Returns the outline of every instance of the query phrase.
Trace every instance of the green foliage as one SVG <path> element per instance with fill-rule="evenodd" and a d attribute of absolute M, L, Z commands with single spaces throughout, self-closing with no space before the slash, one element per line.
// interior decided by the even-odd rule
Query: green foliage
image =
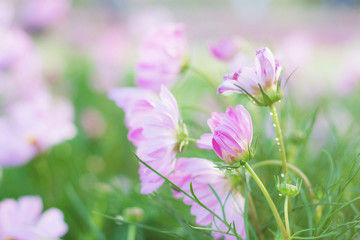
<path fill-rule="evenodd" d="M 38 195 L 42 197 L 45 208 L 56 207 L 64 212 L 70 230 L 64 239 L 126 239 L 130 225 L 136 225 L 136 240 L 164 239 L 212 239 L 209 227 L 196 226 L 194 217 L 190 215 L 190 207 L 183 204 L 180 199 L 174 199 L 169 184 L 165 184 L 156 193 L 141 196 L 137 171 L 139 163 L 133 154 L 134 148 L 127 139 L 127 130 L 124 124 L 124 114 L 106 95 L 92 90 L 89 83 L 92 67 L 86 59 L 75 54 L 69 54 L 66 74 L 67 84 L 71 86 L 69 96 L 75 105 L 78 134 L 74 139 L 55 146 L 23 167 L 4 169 L 0 183 L 0 199 L 15 198 L 26 195 Z M 355 93 L 342 100 L 325 96 L 321 102 L 303 107 L 301 103 L 291 97 L 291 91 L 278 107 L 285 134 L 285 144 L 290 162 L 302 170 L 309 178 L 316 197 L 316 202 L 312 202 L 307 193 L 307 188 L 303 185 L 299 195 L 291 199 L 290 223 L 293 239 L 360 239 L 360 178 L 358 173 L 360 169 L 359 154 L 359 131 L 360 113 L 353 99 L 359 100 L 359 94 Z M 254 106 L 247 100 L 246 96 L 232 95 L 227 97 L 215 95 L 215 89 L 200 76 L 190 72 L 186 73 L 182 82 L 173 92 L 178 101 L 183 119 L 187 127 L 191 138 L 196 138 L 209 131 L 206 121 L 212 111 L 223 111 L 227 105 L 244 104 L 253 118 L 254 134 L 258 139 L 255 158 L 249 162 L 250 165 L 266 160 L 280 158 L 268 109 Z M 277 233 L 276 223 L 262 194 L 253 181 L 249 181 L 244 174 L 245 186 L 244 192 L 246 196 L 251 193 L 256 212 L 259 229 L 264 239 L 272 239 Z M 91 139 L 81 126 L 81 113 L 88 108 L 94 108 L 101 112 L 106 122 L 106 132 L 98 139 Z M 257 170 L 279 210 L 281 217 L 284 198 L 279 196 L 275 188 L 274 175 L 279 175 L 281 168 L 277 166 L 268 166 Z M 338 125 L 328 115 L 335 103 L 350 112 L 354 122 L 344 133 L 338 130 Z M 191 143 L 180 156 L 203 157 L 220 164 L 218 157 L 211 151 L 198 149 Z M 255 226 L 254 217 L 250 215 L 248 199 L 246 197 L 245 222 L 248 239 L 261 239 Z M 144 213 L 142 221 L 130 222 L 123 217 L 127 209 L 133 207 L 142 209 Z M 329 127 L 327 135 L 318 137 L 315 133 L 320 126 L 316 124 L 320 115 L 324 117 Z M 204 66 L 212 66 L 217 63 L 209 61 Z M 127 81 L 131 82 L 133 74 L 129 73 Z M 196 195 L 192 192 L 191 198 L 196 202 Z M 216 105 L 208 102 L 215 97 Z M 217 74 L 213 79 L 221 79 L 221 74 Z M 300 131 L 302 137 L 293 138 Z M 227 216 L 218 216 L 221 220 Z M 291 177 L 297 177 L 291 173 Z"/>

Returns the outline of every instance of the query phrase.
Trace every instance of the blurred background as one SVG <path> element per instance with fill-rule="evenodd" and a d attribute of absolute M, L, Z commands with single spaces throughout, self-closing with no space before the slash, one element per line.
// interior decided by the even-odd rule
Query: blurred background
<path fill-rule="evenodd" d="M 288 73 L 295 71 L 287 86 L 285 101 L 280 108 L 289 153 L 295 160 L 306 158 L 324 165 L 321 149 L 326 149 L 337 159 L 343 159 L 359 151 L 360 91 L 360 1 L 352 0 L 294 1 L 276 0 L 196 0 L 0 0 L 0 117 L 8 115 L 8 106 L 15 102 L 44 85 L 48 95 L 65 100 L 73 113 L 72 121 L 76 128 L 58 144 L 36 156 L 26 164 L 13 167 L 3 167 L 0 183 L 0 200 L 28 195 L 38 195 L 42 197 L 45 208 L 56 207 L 63 211 L 70 230 L 63 239 L 126 239 L 128 225 L 119 223 L 110 217 L 133 215 L 140 218 L 140 223 L 154 229 L 138 227 L 137 239 L 190 239 L 212 239 L 209 234 L 197 231 L 187 225 L 187 221 L 195 223 L 187 207 L 179 200 L 173 200 L 169 188 L 159 189 L 160 194 L 143 195 L 139 194 L 138 164 L 133 154 L 134 148 L 127 138 L 127 130 L 124 124 L 124 112 L 106 97 L 109 89 L 125 86 L 134 86 L 134 66 L 137 59 L 137 47 L 148 31 L 169 22 L 184 23 L 188 46 L 187 51 L 191 64 L 221 82 L 222 76 L 228 73 L 227 66 L 213 57 L 209 50 L 209 45 L 223 39 L 235 38 L 240 43 L 241 49 L 253 62 L 254 51 L 264 46 L 269 47 Z M 195 103 L 209 111 L 223 111 L 214 99 L 215 91 L 196 74 L 186 73 L 180 86 L 172 90 L 179 103 L 183 117 L 195 137 L 207 132 L 206 120 L 210 115 L 206 113 L 195 113 L 181 107 Z M 255 133 L 261 140 L 257 156 L 276 156 L 276 151 L 269 150 L 274 144 L 274 134 L 269 116 L 265 109 L 254 107 L 242 97 L 230 96 L 233 103 L 241 102 L 247 106 L 253 117 Z M 215 154 L 196 150 L 190 145 L 189 155 L 206 156 L 210 159 L 216 159 Z M 319 182 L 326 172 L 306 169 L 312 179 Z M 0 131 L 0 146 L 5 149 L 11 141 Z M 355 195 L 360 192 L 359 186 L 354 186 L 351 193 Z M 163 234 L 160 230 L 170 231 L 176 234 Z M 274 178 L 269 175 L 269 185 Z"/>

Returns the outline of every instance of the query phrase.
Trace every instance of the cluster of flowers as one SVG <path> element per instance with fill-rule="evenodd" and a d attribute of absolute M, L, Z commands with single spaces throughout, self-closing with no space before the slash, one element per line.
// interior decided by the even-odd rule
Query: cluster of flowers
<path fill-rule="evenodd" d="M 137 88 L 123 88 L 111 90 L 109 96 L 125 113 L 125 121 L 129 130 L 128 138 L 136 147 L 136 153 L 141 161 L 139 172 L 141 183 L 141 193 L 148 194 L 158 189 L 164 182 L 164 176 L 183 191 L 173 190 L 174 197 L 183 199 L 185 204 L 191 205 L 191 213 L 196 216 L 196 223 L 204 226 L 211 225 L 215 238 L 235 239 L 239 236 L 246 239 L 243 215 L 245 202 L 239 177 L 240 169 L 233 171 L 222 171 L 208 159 L 177 157 L 178 153 L 182 152 L 189 142 L 188 131 L 180 116 L 178 105 L 174 97 L 168 89 L 185 67 L 185 40 L 182 25 L 170 25 L 153 32 L 143 43 L 140 48 L 140 55 L 136 70 L 136 80 Z M 250 147 L 253 133 L 251 116 L 245 108 L 239 104 L 234 108 L 228 107 L 225 113 L 218 113 L 214 112 L 208 122 L 211 133 L 204 134 L 196 143 L 199 148 L 214 150 L 218 156 L 230 166 L 236 163 L 244 163 L 250 158 L 252 153 Z M 269 49 L 265 48 L 256 52 L 255 67 L 241 67 L 234 73 L 224 77 L 224 82 L 218 87 L 218 93 L 230 91 L 246 94 L 254 101 L 260 105 L 265 105 L 278 100 L 282 95 L 279 86 L 279 77 L 280 67 Z M 236 55 L 237 48 L 226 41 L 211 47 L 212 54 L 220 60 L 227 61 Z M 213 215 L 226 216 L 226 219 L 217 218 Z M 189 196 L 196 194 L 197 202 Z"/>
<path fill-rule="evenodd" d="M 50 89 L 44 78 L 40 60 L 33 45 L 31 38 L 28 34 L 13 22 L 12 15 L 5 18 L 0 19 L 0 33 L 1 37 L 0 44 L 0 136 L 0 168 L 20 166 L 26 163 L 42 152 L 63 141 L 73 138 L 76 133 L 76 129 L 73 120 L 73 106 L 65 99 L 52 96 Z M 6 199 L 0 202 L 0 239 L 56 239 L 64 236 L 68 228 L 64 220 L 63 214 L 59 209 L 51 208 L 41 215 L 42 208 L 42 201 L 40 197 L 28 196 L 21 198 L 17 201 L 12 199 Z M 47 20 L 56 16 L 51 13 L 53 9 L 60 9 L 59 6 L 52 6 L 66 1 L 39 1 L 35 0 L 24 6 L 23 13 L 24 21 L 22 27 L 41 29 L 43 23 L 52 23 Z M 0 10 L 11 14 L 11 5 L 1 2 Z M 36 11 L 40 14 L 33 14 L 35 6 L 42 6 Z M 49 12 L 51 16 L 46 16 Z M 42 2 L 46 2 L 43 6 Z"/>

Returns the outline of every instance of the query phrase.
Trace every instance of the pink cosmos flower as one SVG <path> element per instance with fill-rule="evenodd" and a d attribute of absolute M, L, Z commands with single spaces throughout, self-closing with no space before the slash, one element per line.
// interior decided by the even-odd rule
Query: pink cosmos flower
<path fill-rule="evenodd" d="M 171 24 L 150 33 L 142 43 L 139 49 L 139 58 L 135 69 L 136 75 L 136 83 L 139 87 L 152 90 L 152 91 L 159 92 L 162 84 L 167 87 L 171 87 L 175 83 L 177 75 L 179 74 L 182 69 L 185 62 L 185 47 L 186 43 L 184 33 L 183 26 L 178 24 Z"/>
<path fill-rule="evenodd" d="M 198 147 L 206 149 L 214 149 L 217 155 L 226 162 L 230 164 L 240 160 L 248 154 L 249 148 L 252 138 L 253 132 L 251 116 L 245 108 L 240 103 L 235 109 L 228 107 L 225 113 L 212 113 L 212 118 L 208 119 L 208 124 L 213 134 L 206 134 L 202 135 L 200 140 L 196 143 Z"/>
<path fill-rule="evenodd" d="M 275 60 L 271 51 L 267 48 L 263 48 L 263 49 L 256 51 L 255 66 L 254 68 L 246 67 L 240 67 L 240 69 L 234 73 L 226 76 L 225 75 L 223 83 L 219 86 L 218 91 L 219 95 L 220 94 L 227 91 L 232 91 L 240 93 L 244 93 L 243 89 L 249 93 L 255 96 L 261 94 L 260 90 L 259 85 L 261 85 L 265 92 L 276 92 L 277 83 L 281 72 L 281 68 L 278 61 Z"/>
<path fill-rule="evenodd" d="M 22 7 L 21 12 L 21 18 L 22 22 L 27 29 L 37 31 L 54 25 L 61 21 L 66 15 L 70 9 L 70 0 L 27 0 Z"/>
<path fill-rule="evenodd" d="M 138 141 L 142 140 L 142 136 L 141 134 L 143 129 L 141 125 L 143 117 L 154 111 L 153 110 L 153 103 L 158 101 L 158 97 L 152 92 L 148 90 L 144 89 L 135 88 L 127 87 L 115 89 L 109 91 L 109 98 L 115 101 L 118 107 L 123 109 L 125 113 L 125 123 L 129 131 L 128 135 L 128 139 L 136 146 Z"/>
<path fill-rule="evenodd" d="M 175 156 L 180 146 L 180 142 L 187 138 L 187 133 L 185 127 L 179 124 L 179 111 L 177 103 L 174 97 L 165 86 L 161 86 L 160 99 L 143 89 L 129 89 L 129 88 L 114 90 L 110 92 L 109 97 L 115 101 L 119 107 L 123 108 L 125 112 L 126 123 L 129 130 L 128 138 L 137 148 L 136 152 L 140 159 L 144 161 L 163 175 L 168 176 L 174 168 L 175 160 Z M 161 186 L 164 180 L 146 167 L 141 164 L 139 172 L 142 186 L 141 193 L 146 194 L 151 193 Z M 127 94 L 125 90 L 131 90 Z"/>
<path fill-rule="evenodd" d="M 237 52 L 237 48 L 235 43 L 234 40 L 230 39 L 223 39 L 217 43 L 210 46 L 210 50 L 213 56 L 217 59 L 221 61 L 225 61 L 226 62 L 232 59 L 233 59 Z"/>
<path fill-rule="evenodd" d="M 235 227 L 238 235 L 239 235 L 244 239 L 246 239 L 246 235 L 243 216 L 244 212 L 244 205 L 245 201 L 241 194 L 231 184 L 230 176 L 228 176 L 223 172 L 216 168 L 214 164 L 207 160 L 196 158 L 179 158 L 177 161 L 174 173 L 169 178 L 171 181 L 190 195 L 191 195 L 190 184 L 191 182 L 195 194 L 200 201 L 201 202 L 220 217 L 223 218 L 223 214 L 221 205 L 224 205 L 225 211 L 226 222 L 229 223 L 235 222 Z M 174 191 L 174 196 L 178 198 L 183 197 L 184 204 L 191 205 L 191 214 L 196 216 L 196 223 L 203 226 L 210 225 L 215 230 L 217 230 L 217 226 L 221 231 L 227 232 L 229 229 L 223 222 L 216 218 L 209 212 L 198 204 L 182 193 Z M 226 240 L 235 240 L 237 237 L 230 235 L 226 235 L 217 232 L 213 232 L 214 237 L 217 239 L 224 236 Z M 209 186 L 210 185 L 214 189 L 221 201 L 221 204 L 214 193 Z"/>
<path fill-rule="evenodd" d="M 55 208 L 49 209 L 42 214 L 41 214 L 43 207 L 41 198 L 34 196 L 28 196 L 22 197 L 17 201 L 12 199 L 6 199 L 0 202 L 0 240 L 15 239 L 27 240 L 50 239 L 58 239 L 65 235 L 68 230 L 68 226 L 64 221 L 64 217 L 62 212 Z"/>
<path fill-rule="evenodd" d="M 29 161 L 38 154 L 63 141 L 73 138 L 76 132 L 76 129 L 73 123 L 73 109 L 70 103 L 63 100 L 55 100 L 46 94 L 42 94 L 31 101 L 22 101 L 14 102 L 6 108 L 4 116 L 0 117 L 0 147 L 0 166 L 17 166 L 25 163 Z"/>

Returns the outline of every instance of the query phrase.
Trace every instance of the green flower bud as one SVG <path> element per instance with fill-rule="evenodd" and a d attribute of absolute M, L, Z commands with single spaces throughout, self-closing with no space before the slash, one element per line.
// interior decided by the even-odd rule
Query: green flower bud
<path fill-rule="evenodd" d="M 144 212 L 141 208 L 135 207 L 129 207 L 131 208 L 126 208 L 124 212 L 124 218 L 126 221 L 133 222 L 141 222 L 143 220 Z"/>
<path fill-rule="evenodd" d="M 287 183 L 286 179 L 288 178 L 284 177 L 284 180 L 281 180 L 278 175 L 277 177 L 276 175 L 275 180 L 276 184 L 276 188 L 281 195 L 286 196 L 293 197 L 299 194 L 299 193 L 301 189 L 302 181 L 299 179 L 296 180 L 296 184 L 294 185 Z"/>

